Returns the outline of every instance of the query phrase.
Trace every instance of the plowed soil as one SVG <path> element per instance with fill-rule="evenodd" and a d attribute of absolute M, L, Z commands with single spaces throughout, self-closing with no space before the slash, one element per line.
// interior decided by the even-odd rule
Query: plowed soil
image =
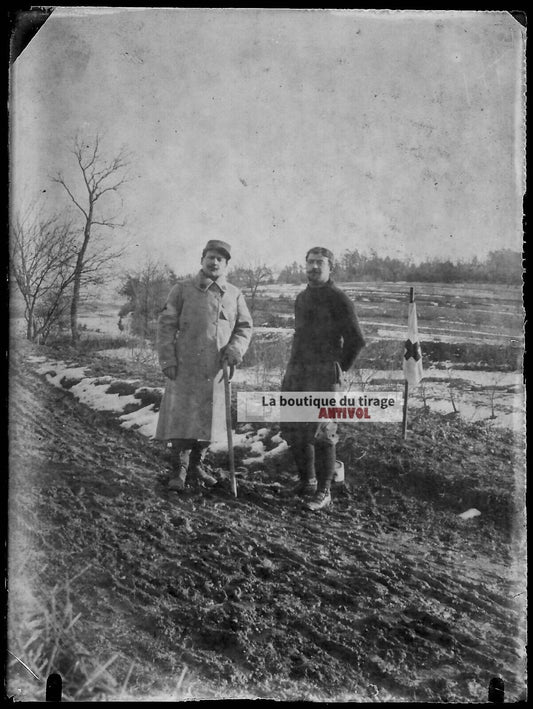
<path fill-rule="evenodd" d="M 113 700 L 113 692 L 136 700 L 253 698 L 285 700 L 347 701 L 486 702 L 491 679 L 502 678 L 507 702 L 525 699 L 524 526 L 523 441 L 512 433 L 433 414 L 417 414 L 404 441 L 396 425 L 376 424 L 342 429 L 339 457 L 346 463 L 346 484 L 334 487 L 332 507 L 314 514 L 282 492 L 294 479 L 289 456 L 257 470 L 239 473 L 237 498 L 233 497 L 224 473 L 227 463 L 223 456 L 207 461 L 221 482 L 213 489 L 192 486 L 182 495 L 167 492 L 168 453 L 157 443 L 121 426 L 114 415 L 92 410 L 76 401 L 69 391 L 54 388 L 34 369 L 23 348 L 13 360 L 10 375 L 10 427 L 9 568 L 10 602 L 9 649 L 37 673 L 40 682 L 12 657 L 8 667 L 8 694 L 16 700 L 43 701 L 45 673 L 58 671 L 63 677 L 65 698 L 72 700 Z M 64 631 L 52 665 L 38 672 L 35 667 L 45 632 L 37 610 L 59 605 L 77 621 Z M 91 682 L 80 674 L 85 661 L 97 670 Z M 93 370 L 103 374 L 107 362 L 93 357 Z M 458 515 L 471 507 L 482 513 L 465 520 Z M 65 644 L 75 629 L 77 645 Z M 123 377 L 133 375 L 121 362 Z"/>

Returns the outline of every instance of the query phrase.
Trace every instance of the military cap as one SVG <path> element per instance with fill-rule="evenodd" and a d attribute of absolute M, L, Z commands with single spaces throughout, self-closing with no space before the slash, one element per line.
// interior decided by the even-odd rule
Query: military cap
<path fill-rule="evenodd" d="M 209 240 L 203 250 L 202 256 L 204 256 L 207 251 L 212 250 L 222 253 L 228 261 L 231 257 L 231 247 L 228 243 L 221 240 Z"/>

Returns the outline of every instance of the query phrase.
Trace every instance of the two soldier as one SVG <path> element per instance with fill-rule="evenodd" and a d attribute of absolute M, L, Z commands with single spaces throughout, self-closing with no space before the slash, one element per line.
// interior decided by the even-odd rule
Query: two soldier
<path fill-rule="evenodd" d="M 210 240 L 203 249 L 200 272 L 193 278 L 175 285 L 170 292 L 158 323 L 158 351 L 160 364 L 167 380 L 158 420 L 156 439 L 171 442 L 171 473 L 169 488 L 178 491 L 184 490 L 188 473 L 193 475 L 208 486 L 217 482 L 202 466 L 203 457 L 212 437 L 212 420 L 223 412 L 213 411 L 214 389 L 220 385 L 220 370 L 224 361 L 231 368 L 241 363 L 252 337 L 252 319 L 241 291 L 227 281 L 225 275 L 231 255 L 231 246 L 224 241 Z M 333 254 L 325 248 L 315 246 L 306 255 L 307 288 L 297 296 L 295 304 L 295 332 L 289 361 L 282 385 L 282 391 L 338 391 L 342 386 L 343 373 L 351 367 L 365 343 L 352 302 L 332 281 Z M 312 510 L 322 509 L 331 503 L 330 486 L 335 473 L 337 432 L 333 423 L 326 427 L 310 423 L 296 423 L 283 427 L 283 434 L 290 447 L 301 480 L 293 493 L 310 498 L 307 506 Z"/>

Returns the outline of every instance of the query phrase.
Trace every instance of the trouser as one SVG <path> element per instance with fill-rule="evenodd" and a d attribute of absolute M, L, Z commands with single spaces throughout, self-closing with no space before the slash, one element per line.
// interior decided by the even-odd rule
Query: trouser
<path fill-rule="evenodd" d="M 301 479 L 305 481 L 316 477 L 319 491 L 328 491 L 335 474 L 337 433 L 337 425 L 333 420 L 326 423 L 292 423 L 283 427 L 282 434 L 290 447 Z M 306 363 L 290 360 L 281 387 L 282 391 L 292 392 L 313 391 L 339 391 L 342 387 L 342 371 L 339 362 L 333 358 L 313 363 Z"/>
<path fill-rule="evenodd" d="M 181 467 L 192 468 L 200 464 L 205 456 L 208 447 L 210 442 L 193 439 L 172 439 L 171 456 L 171 464 L 174 469 L 178 469 Z"/>
<path fill-rule="evenodd" d="M 326 425 L 310 423 L 297 423 L 289 425 L 283 429 L 283 435 L 291 450 L 301 481 L 307 481 L 317 479 L 317 490 L 322 491 L 328 491 L 335 475 L 336 455 L 336 444 L 338 440 L 336 423 L 330 422 Z"/>

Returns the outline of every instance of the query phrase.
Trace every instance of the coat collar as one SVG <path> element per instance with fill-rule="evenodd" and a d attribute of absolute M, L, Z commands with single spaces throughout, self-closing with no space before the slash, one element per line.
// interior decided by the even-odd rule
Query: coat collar
<path fill-rule="evenodd" d="M 205 292 L 210 288 L 214 286 L 223 293 L 227 290 L 227 282 L 225 276 L 220 276 L 216 281 L 207 276 L 201 269 L 194 279 L 195 285 L 201 290 Z"/>
<path fill-rule="evenodd" d="M 327 282 L 316 285 L 307 284 L 307 289 L 313 291 L 317 291 L 323 288 L 328 286 L 331 287 L 335 285 L 335 284 L 332 278 L 329 278 Z"/>

